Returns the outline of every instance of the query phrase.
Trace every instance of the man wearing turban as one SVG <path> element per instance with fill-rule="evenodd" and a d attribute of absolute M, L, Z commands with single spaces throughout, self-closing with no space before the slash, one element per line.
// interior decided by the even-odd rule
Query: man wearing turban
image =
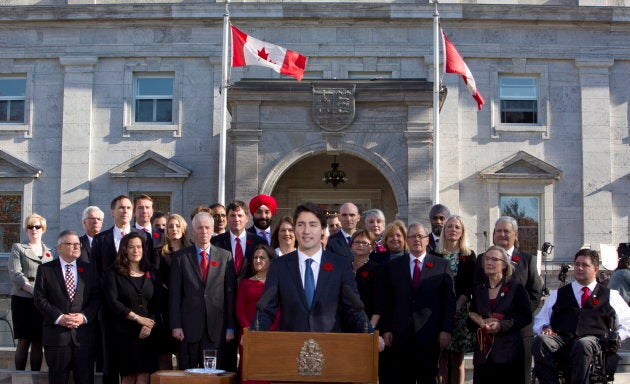
<path fill-rule="evenodd" d="M 249 209 L 253 217 L 253 225 L 246 230 L 249 232 L 255 234 L 263 238 L 269 246 L 271 243 L 271 224 L 273 216 L 277 209 L 277 201 L 271 196 L 263 194 L 259 194 L 251 199 L 249 203 Z"/>

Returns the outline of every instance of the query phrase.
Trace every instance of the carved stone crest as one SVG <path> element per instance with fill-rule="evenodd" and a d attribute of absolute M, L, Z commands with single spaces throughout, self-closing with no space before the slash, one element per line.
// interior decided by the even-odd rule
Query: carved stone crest
<path fill-rule="evenodd" d="M 339 131 L 345 128 L 354 120 L 355 112 L 355 85 L 341 86 L 313 86 L 313 107 L 312 111 L 313 117 L 313 121 L 322 129 L 328 131 Z"/>
<path fill-rule="evenodd" d="M 319 344 L 313 339 L 309 339 L 304 342 L 297 359 L 298 374 L 302 376 L 318 376 L 322 375 L 323 367 L 325 360 Z"/>

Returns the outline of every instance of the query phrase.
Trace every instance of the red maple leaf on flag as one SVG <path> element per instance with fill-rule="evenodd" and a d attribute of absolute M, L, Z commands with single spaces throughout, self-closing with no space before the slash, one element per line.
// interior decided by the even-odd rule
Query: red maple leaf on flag
<path fill-rule="evenodd" d="M 258 56 L 264 60 L 268 61 L 269 53 L 267 52 L 265 47 L 264 47 L 260 50 L 258 50 Z"/>

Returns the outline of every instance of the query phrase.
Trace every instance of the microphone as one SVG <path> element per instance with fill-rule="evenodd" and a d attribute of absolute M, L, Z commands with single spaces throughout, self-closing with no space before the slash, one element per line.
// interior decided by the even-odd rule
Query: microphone
<path fill-rule="evenodd" d="M 271 301 L 273 299 L 277 296 L 278 289 L 275 285 L 265 290 L 263 294 L 256 304 L 256 314 L 254 330 L 258 331 L 260 330 L 259 313 L 264 311 Z"/>

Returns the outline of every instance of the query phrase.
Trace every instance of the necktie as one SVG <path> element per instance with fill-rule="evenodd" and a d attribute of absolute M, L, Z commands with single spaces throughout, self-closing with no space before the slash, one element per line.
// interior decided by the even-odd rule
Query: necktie
<path fill-rule="evenodd" d="M 266 231 L 261 231 L 260 234 L 260 236 L 264 239 L 268 246 L 269 244 L 270 246 L 268 234 Z"/>
<path fill-rule="evenodd" d="M 205 251 L 201 251 L 200 254 L 202 258 L 200 264 L 200 268 L 202 276 L 202 281 L 205 283 L 207 280 L 208 270 L 209 266 L 208 253 Z"/>
<path fill-rule="evenodd" d="M 347 244 L 350 244 L 351 242 L 352 237 L 351 236 L 347 236 L 346 238 Z"/>
<path fill-rule="evenodd" d="M 244 256 L 243 249 L 240 242 L 240 238 L 236 237 L 238 238 L 235 238 L 236 242 L 234 258 L 235 258 L 235 267 L 237 275 L 240 273 L 241 268 L 243 261 Z"/>
<path fill-rule="evenodd" d="M 417 259 L 415 259 L 414 262 L 413 276 L 412 285 L 414 289 L 414 290 L 418 288 L 420 284 L 421 271 L 420 268 L 420 261 Z"/>
<path fill-rule="evenodd" d="M 312 306 L 313 296 L 314 298 L 315 285 L 313 272 L 311 267 L 313 260 L 309 258 L 305 260 L 306 266 L 305 270 L 304 283 L 305 294 L 309 308 Z"/>
<path fill-rule="evenodd" d="M 590 289 L 587 287 L 582 287 L 581 303 L 581 307 L 584 307 L 585 304 L 590 297 L 591 293 Z"/>
<path fill-rule="evenodd" d="M 69 299 L 71 301 L 73 300 L 75 293 L 75 284 L 74 277 L 72 269 L 73 266 L 70 264 L 66 264 L 65 279 L 66 287 Z"/>

